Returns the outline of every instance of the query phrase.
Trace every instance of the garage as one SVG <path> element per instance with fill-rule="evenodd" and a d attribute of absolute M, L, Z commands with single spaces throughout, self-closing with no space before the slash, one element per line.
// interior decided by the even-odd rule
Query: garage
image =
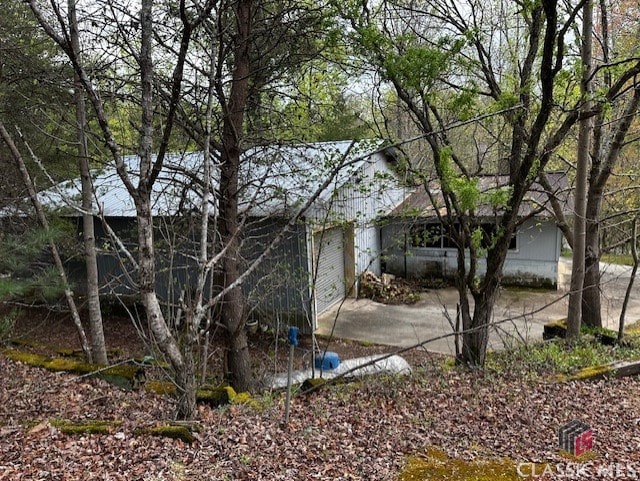
<path fill-rule="evenodd" d="M 313 237 L 314 264 L 318 268 L 313 270 L 318 273 L 315 277 L 315 297 L 316 313 L 319 314 L 323 312 L 336 302 L 345 297 L 345 276 L 344 253 L 344 235 L 342 227 L 334 227 L 315 233 Z"/>

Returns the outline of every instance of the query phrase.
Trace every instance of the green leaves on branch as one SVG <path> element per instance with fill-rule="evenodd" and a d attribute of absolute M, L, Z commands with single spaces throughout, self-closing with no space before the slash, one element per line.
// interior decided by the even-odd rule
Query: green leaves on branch
<path fill-rule="evenodd" d="M 56 269 L 52 268 L 47 261 L 48 247 L 48 242 L 63 243 L 69 239 L 68 235 L 63 226 L 55 224 L 50 230 L 36 229 L 27 232 L 22 235 L 6 235 L 0 243 L 0 298 L 8 298 L 20 299 L 26 302 L 48 302 L 58 299 L 63 293 L 65 288 Z"/>
<path fill-rule="evenodd" d="M 412 34 L 405 34 L 394 37 L 390 37 L 381 33 L 377 26 L 369 24 L 358 28 L 356 42 L 362 49 L 364 54 L 369 57 L 382 68 L 382 72 L 386 79 L 399 83 L 403 89 L 425 94 L 444 73 L 451 68 L 456 56 L 466 44 L 466 39 L 445 36 L 430 44 L 425 44 L 423 40 Z"/>
<path fill-rule="evenodd" d="M 443 193 L 452 195 L 457 199 L 460 209 L 465 212 L 469 212 L 474 210 L 478 204 L 480 199 L 480 192 L 477 179 L 470 179 L 460 175 L 454 168 L 452 158 L 452 151 L 451 147 L 446 147 L 441 149 L 438 163 L 439 176 L 441 180 L 442 188 Z"/>
<path fill-rule="evenodd" d="M 443 193 L 453 195 L 456 199 L 461 211 L 469 213 L 476 210 L 479 205 L 489 205 L 495 209 L 505 208 L 508 204 L 513 191 L 512 187 L 508 186 L 497 187 L 481 193 L 479 185 L 478 178 L 469 178 L 459 173 L 455 167 L 452 158 L 452 148 L 448 146 L 441 149 L 437 166 Z"/>
<path fill-rule="evenodd" d="M 476 255 L 482 256 L 485 254 L 484 241 L 484 233 L 481 227 L 476 227 L 471 233 L 471 246 L 473 250 L 478 254 Z"/>
<path fill-rule="evenodd" d="M 491 206 L 495 208 L 505 208 L 508 204 L 513 192 L 513 188 L 510 186 L 503 186 L 492 190 L 487 193 L 482 194 L 488 201 Z"/>
<path fill-rule="evenodd" d="M 417 92 L 426 93 L 450 66 L 452 56 L 456 54 L 465 43 L 461 40 L 454 40 L 450 50 L 445 49 L 445 44 L 450 45 L 451 39 L 442 39 L 433 47 L 419 44 L 415 38 L 409 37 L 406 41 L 406 46 L 400 51 L 388 53 L 384 66 L 388 78 L 396 80 L 406 88 Z"/>

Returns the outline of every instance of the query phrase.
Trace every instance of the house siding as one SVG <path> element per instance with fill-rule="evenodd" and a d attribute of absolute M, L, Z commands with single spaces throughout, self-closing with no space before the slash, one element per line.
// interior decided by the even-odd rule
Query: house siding
<path fill-rule="evenodd" d="M 529 219 L 517 231 L 516 249 L 508 252 L 503 270 L 503 280 L 504 284 L 552 286 L 557 287 L 558 265 L 561 243 L 561 235 L 556 225 L 552 221 Z M 409 223 L 395 218 L 381 228 L 381 241 L 384 252 L 383 261 L 383 271 L 407 278 L 451 278 L 456 275 L 457 263 L 456 249 L 446 248 L 424 248 L 411 246 L 408 234 Z M 486 262 L 481 258 L 478 263 L 479 275 L 486 273 Z"/>
<path fill-rule="evenodd" d="M 306 238 L 304 225 L 297 225 L 253 273 L 248 276 L 242 287 L 247 303 L 248 316 L 275 327 L 279 325 L 296 325 L 304 332 L 310 332 L 312 314 L 308 275 Z M 181 295 L 189 296 L 197 280 L 197 267 L 195 259 L 197 252 L 197 239 L 191 239 L 169 249 L 170 243 L 162 237 L 162 224 L 169 221 L 155 219 L 158 226 L 156 234 L 157 259 L 156 290 L 159 297 L 167 306 L 169 310 L 176 306 Z M 109 239 L 100 222 L 96 222 L 96 238 L 99 249 L 98 262 L 100 293 L 106 296 L 122 296 L 137 299 L 137 274 L 124 256 L 119 256 L 108 243 Z M 267 220 L 255 220 L 249 221 L 242 249 L 244 268 L 259 256 L 273 239 L 286 225 L 286 219 L 272 218 Z M 135 257 L 135 220 L 124 218 L 112 218 L 108 220 L 110 227 L 121 237 Z M 67 262 L 75 291 L 83 295 L 86 290 L 84 266 L 82 261 L 73 259 Z M 207 283 L 206 293 L 210 292 L 210 278 Z M 220 292 L 214 285 L 213 292 Z M 80 221 L 77 232 L 81 232 Z"/>
<path fill-rule="evenodd" d="M 309 274 L 307 260 L 308 255 L 306 237 L 306 230 L 304 224 L 296 224 L 275 249 L 249 277 L 243 286 L 251 316 L 273 327 L 294 325 L 300 328 L 302 332 L 309 333 L 312 327 L 312 312 L 309 288 Z M 247 266 L 262 253 L 267 246 L 285 227 L 287 220 L 280 218 L 261 219 L 250 223 L 243 248 L 243 254 L 246 260 Z"/>
<path fill-rule="evenodd" d="M 381 272 L 381 249 L 378 219 L 387 213 L 406 198 L 406 190 L 400 184 L 396 176 L 391 170 L 384 153 L 377 153 L 371 157 L 370 161 L 365 163 L 351 173 L 350 181 L 337 189 L 327 205 L 315 210 L 312 215 L 314 222 L 323 226 L 328 226 L 348 222 L 353 225 L 354 233 L 354 250 L 356 277 L 360 276 L 364 271 L 369 270 L 380 276 Z M 327 214 L 329 209 L 332 214 Z"/>

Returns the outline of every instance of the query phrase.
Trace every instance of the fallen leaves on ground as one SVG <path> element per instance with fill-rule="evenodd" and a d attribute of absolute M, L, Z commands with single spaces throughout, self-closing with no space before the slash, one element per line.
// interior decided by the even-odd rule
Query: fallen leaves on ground
<path fill-rule="evenodd" d="M 507 373 L 500 375 L 478 371 L 442 370 L 433 367 L 420 369 L 411 377 L 385 377 L 326 388 L 310 395 L 294 396 L 288 426 L 283 427 L 284 395 L 277 392 L 259 399 L 261 406 L 233 405 L 218 409 L 199 407 L 199 420 L 203 428 L 194 444 L 164 438 L 134 435 L 134 429 L 170 420 L 173 408 L 171 399 L 141 391 L 126 392 L 97 379 L 86 379 L 32 368 L 0 356 L 0 480 L 270 480 L 396 480 L 408 458 L 436 446 L 455 459 L 503 457 L 519 462 L 546 463 L 566 463 L 557 448 L 557 427 L 575 418 L 593 427 L 596 456 L 592 464 L 640 463 L 640 380 L 633 378 L 591 382 L 552 383 Z M 51 420 L 89 421 L 93 419 L 118 421 L 117 429 L 106 435 L 63 435 Z"/>

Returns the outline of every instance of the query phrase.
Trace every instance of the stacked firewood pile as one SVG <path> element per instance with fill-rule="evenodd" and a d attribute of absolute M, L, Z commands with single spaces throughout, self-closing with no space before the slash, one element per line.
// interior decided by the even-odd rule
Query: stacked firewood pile
<path fill-rule="evenodd" d="M 412 304 L 416 302 L 420 299 L 419 291 L 415 286 L 403 279 L 389 274 L 383 274 L 380 278 L 370 271 L 366 271 L 361 276 L 358 296 L 364 298 L 368 298 L 380 303 L 391 304 Z"/>

